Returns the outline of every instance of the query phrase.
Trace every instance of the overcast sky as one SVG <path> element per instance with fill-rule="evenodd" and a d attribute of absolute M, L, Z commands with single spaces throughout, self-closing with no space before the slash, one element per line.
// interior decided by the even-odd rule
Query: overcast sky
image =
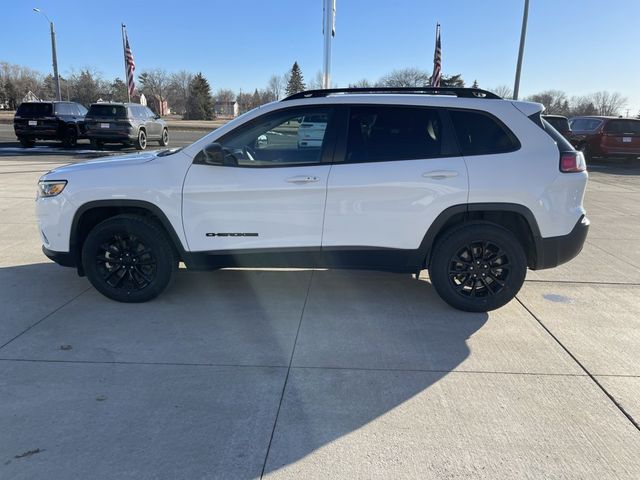
<path fill-rule="evenodd" d="M 322 68 L 322 0 L 159 0 L 149 1 L 3 0 L 3 18 L 0 33 L 0 60 L 21 64 L 48 73 L 51 68 L 49 33 L 45 19 L 30 10 L 39 6 L 57 24 L 59 68 L 63 75 L 88 65 L 97 68 L 106 78 L 124 77 L 120 23 L 126 22 L 138 72 L 157 67 L 173 70 L 203 71 L 214 87 L 249 90 L 265 87 L 270 74 L 285 72 L 296 59 L 308 81 Z M 363 78 L 374 81 L 392 70 L 410 66 L 432 71 L 435 22 L 442 23 L 443 74 L 461 73 L 469 86 L 476 78 L 482 88 L 513 84 L 524 0 L 393 0 L 337 0 L 337 34 L 333 44 L 333 81 L 342 87 Z M 570 97 L 600 90 L 618 91 L 629 99 L 628 107 L 636 115 L 640 109 L 640 0 L 532 0 L 521 84 L 521 97 L 547 89 L 564 90 Z"/>

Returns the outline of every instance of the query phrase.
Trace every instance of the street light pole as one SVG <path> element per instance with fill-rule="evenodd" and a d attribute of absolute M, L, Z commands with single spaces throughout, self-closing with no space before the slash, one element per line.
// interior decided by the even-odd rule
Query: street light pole
<path fill-rule="evenodd" d="M 521 34 L 519 50 L 514 88 L 513 97 L 514 101 L 518 99 L 521 72 L 526 34 L 528 17 L 529 0 L 525 0 Z"/>
<path fill-rule="evenodd" d="M 323 64 L 322 87 L 326 89 L 330 88 L 331 78 L 331 44 L 332 38 L 335 34 L 335 10 L 336 0 L 324 0 L 323 19 L 324 47 Z"/>
<path fill-rule="evenodd" d="M 50 30 L 52 51 L 52 59 L 53 71 L 56 93 L 56 97 L 58 101 L 62 101 L 60 82 L 58 71 L 57 58 L 56 40 L 55 33 L 55 28 L 54 24 L 48 17 L 44 12 L 37 8 L 33 8 L 34 12 L 42 14 L 49 22 L 50 26 Z"/>

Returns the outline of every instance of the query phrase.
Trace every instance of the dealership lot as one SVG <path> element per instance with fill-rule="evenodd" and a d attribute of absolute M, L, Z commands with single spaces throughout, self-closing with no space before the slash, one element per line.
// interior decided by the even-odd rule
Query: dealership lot
<path fill-rule="evenodd" d="M 356 271 L 292 270 L 223 270 L 215 272 L 181 272 L 167 293 L 150 303 L 125 305 L 106 300 L 72 270 L 56 266 L 42 255 L 34 217 L 35 184 L 40 175 L 55 166 L 95 155 L 81 152 L 57 154 L 45 148 L 28 157 L 11 150 L 0 129 L 0 427 L 0 478 L 292 478 L 640 478 L 640 220 L 640 165 L 594 166 L 585 201 L 592 225 L 585 249 L 575 261 L 551 271 L 530 272 L 517 300 L 490 314 L 470 314 L 452 310 L 436 296 L 424 271 L 419 282 L 406 275 Z M 176 132 L 174 146 L 197 139 L 203 132 Z"/>

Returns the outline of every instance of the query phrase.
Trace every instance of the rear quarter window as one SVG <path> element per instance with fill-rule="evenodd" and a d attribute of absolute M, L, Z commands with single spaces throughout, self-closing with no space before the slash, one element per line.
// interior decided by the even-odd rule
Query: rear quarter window
<path fill-rule="evenodd" d="M 494 117 L 483 112 L 460 110 L 449 110 L 449 112 L 456 134 L 462 155 L 476 155 L 506 153 L 520 149 L 520 143 L 512 132 L 498 120 Z"/>

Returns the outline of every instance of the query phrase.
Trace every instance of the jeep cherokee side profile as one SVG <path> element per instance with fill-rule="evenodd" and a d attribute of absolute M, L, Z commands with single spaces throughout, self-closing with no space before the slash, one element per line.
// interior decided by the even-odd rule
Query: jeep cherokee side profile
<path fill-rule="evenodd" d="M 488 311 L 504 305 L 515 296 L 523 284 L 527 269 L 552 268 L 575 257 L 582 248 L 589 226 L 582 203 L 587 181 L 584 157 L 541 117 L 543 105 L 502 99 L 480 89 L 374 88 L 370 89 L 334 89 L 303 92 L 250 111 L 183 149 L 134 154 L 65 166 L 47 173 L 40 179 L 37 212 L 44 253 L 59 264 L 77 268 L 102 294 L 117 301 L 138 302 L 152 299 L 164 290 L 181 260 L 190 270 L 232 267 L 306 267 L 375 269 L 412 274 L 428 268 L 430 280 L 441 297 L 455 308 L 470 311 Z M 322 140 L 300 147 L 300 118 L 326 118 Z"/>

